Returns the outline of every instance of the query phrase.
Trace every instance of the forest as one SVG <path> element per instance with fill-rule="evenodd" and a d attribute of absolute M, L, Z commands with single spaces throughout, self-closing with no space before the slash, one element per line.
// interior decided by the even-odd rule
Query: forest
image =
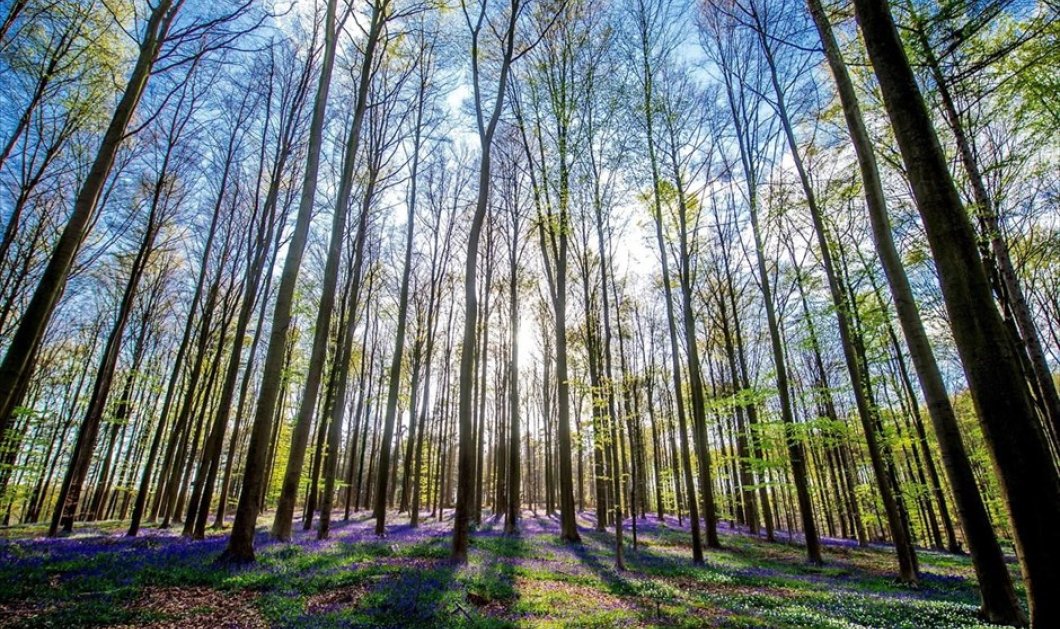
<path fill-rule="evenodd" d="M 0 627 L 1060 627 L 1060 4 L 1055 0 L 0 0 Z"/>

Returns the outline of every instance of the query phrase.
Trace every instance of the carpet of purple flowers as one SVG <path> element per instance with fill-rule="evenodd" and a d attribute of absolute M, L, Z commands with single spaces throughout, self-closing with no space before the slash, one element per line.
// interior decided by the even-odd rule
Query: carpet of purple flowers
<path fill-rule="evenodd" d="M 783 541 L 771 543 L 728 528 L 722 530 L 723 549 L 708 552 L 706 566 L 692 566 L 689 531 L 675 520 L 638 520 L 638 550 L 627 547 L 625 572 L 614 569 L 612 532 L 597 533 L 588 514 L 578 518 L 583 543 L 571 545 L 558 540 L 558 520 L 526 512 L 519 537 L 503 536 L 500 523 L 488 520 L 474 533 L 469 564 L 457 567 L 448 562 L 450 522 L 431 520 L 417 528 L 407 526 L 405 516 L 392 515 L 386 538 L 375 537 L 367 513 L 336 524 L 328 541 L 316 541 L 314 531 L 300 531 L 291 544 L 270 542 L 264 528 L 259 532 L 257 564 L 239 569 L 214 562 L 225 546 L 225 532 L 215 531 L 203 541 L 184 540 L 177 531 L 146 530 L 137 538 L 124 538 L 119 523 L 105 523 L 63 539 L 42 539 L 36 529 L 15 528 L 0 530 L 0 627 L 573 627 L 666 626 L 693 627 L 978 627 L 974 574 L 968 558 L 924 551 L 921 556 L 923 581 L 915 590 L 894 582 L 895 562 L 886 547 L 859 548 L 841 540 L 827 540 L 825 567 L 806 566 L 800 546 Z"/>

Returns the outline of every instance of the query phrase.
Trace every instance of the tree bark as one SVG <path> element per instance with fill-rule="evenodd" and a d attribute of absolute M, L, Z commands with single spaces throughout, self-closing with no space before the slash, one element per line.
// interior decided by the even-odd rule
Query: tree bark
<path fill-rule="evenodd" d="M 147 22 L 134 66 L 122 95 L 109 122 L 92 164 L 74 201 L 73 210 L 50 255 L 45 269 L 12 337 L 0 366 L 0 436 L 7 431 L 17 400 L 18 384 L 32 368 L 31 359 L 42 338 L 66 283 L 75 258 L 95 211 L 119 149 L 145 90 L 160 49 L 183 2 L 174 5 L 172 0 L 161 0 L 153 8 Z"/>
<path fill-rule="evenodd" d="M 1053 594 L 1060 589 L 1060 574 L 1054 568 L 1060 561 L 1060 550 L 1051 536 L 1060 526 L 1060 480 L 1021 371 L 1018 356 L 991 297 L 989 280 L 978 253 L 973 230 L 950 174 L 934 128 L 885 0 L 854 0 L 856 14 L 908 174 L 934 257 L 951 326 L 983 431 L 997 467 L 1015 532 L 1033 625 L 1045 627 L 1060 623 L 1060 601 Z"/>
<path fill-rule="evenodd" d="M 270 433 L 284 378 L 283 372 L 291 323 L 295 288 L 308 236 L 318 179 L 323 128 L 335 58 L 336 40 L 336 0 L 328 0 L 325 19 L 325 45 L 320 74 L 310 124 L 306 166 L 295 224 L 281 276 L 263 370 L 260 393 L 251 429 L 241 489 L 231 536 L 221 558 L 224 562 L 245 563 L 254 561 L 254 532 L 259 512 L 259 500 L 266 482 Z"/>

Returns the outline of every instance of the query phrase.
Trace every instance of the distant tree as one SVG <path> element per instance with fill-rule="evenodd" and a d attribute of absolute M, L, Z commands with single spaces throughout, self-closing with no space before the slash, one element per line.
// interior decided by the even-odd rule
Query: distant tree
<path fill-rule="evenodd" d="M 475 122 L 480 145 L 478 188 L 468 239 L 464 278 L 465 319 L 461 345 L 457 415 L 459 446 L 456 510 L 452 543 L 452 558 L 459 562 L 466 562 L 469 537 L 469 523 L 474 499 L 473 482 L 474 456 L 472 438 L 472 400 L 475 336 L 478 315 L 477 292 L 477 267 L 479 243 L 488 208 L 492 167 L 491 154 L 493 141 L 503 110 L 512 64 L 534 45 L 533 34 L 526 42 L 521 32 L 524 22 L 529 21 L 533 4 L 518 0 L 512 0 L 501 10 L 493 8 L 487 0 L 480 0 L 474 5 L 462 1 L 461 11 L 470 35 L 471 73 Z M 487 92 L 484 59 L 484 37 L 494 35 L 497 50 L 495 90 Z M 577 539 L 571 510 L 570 521 L 563 526 L 563 536 Z"/>

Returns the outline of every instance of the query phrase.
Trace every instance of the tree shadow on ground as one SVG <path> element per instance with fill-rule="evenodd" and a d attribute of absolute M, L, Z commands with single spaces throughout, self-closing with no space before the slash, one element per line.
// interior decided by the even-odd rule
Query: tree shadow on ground
<path fill-rule="evenodd" d="M 626 569 L 619 571 L 614 558 L 615 539 L 613 530 L 597 531 L 591 528 L 582 528 L 579 532 L 582 537 L 582 543 L 568 546 L 574 555 L 604 587 L 607 593 L 622 601 L 630 612 L 642 622 L 653 624 L 668 624 L 674 619 L 670 616 L 676 611 L 670 607 L 677 601 L 674 593 L 640 572 L 635 566 L 641 550 L 634 551 L 628 544 L 623 547 Z"/>

